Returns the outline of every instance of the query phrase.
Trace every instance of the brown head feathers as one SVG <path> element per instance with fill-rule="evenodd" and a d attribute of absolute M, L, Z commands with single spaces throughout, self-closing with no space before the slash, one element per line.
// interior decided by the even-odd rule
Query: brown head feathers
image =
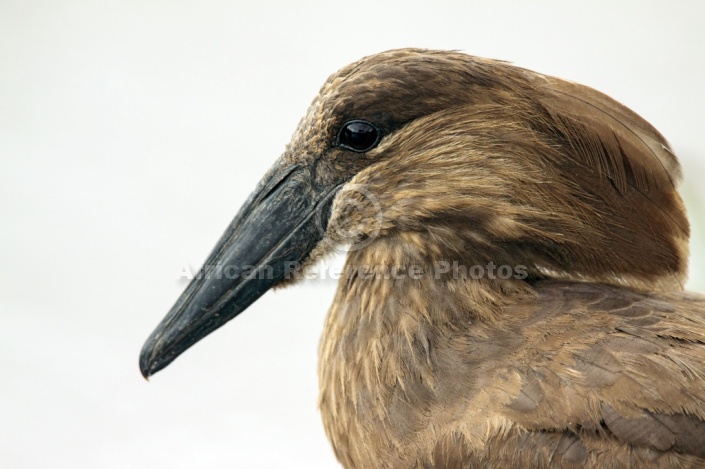
<path fill-rule="evenodd" d="M 340 192 L 337 199 L 351 201 L 361 210 L 344 209 L 342 202 L 335 206 L 328 235 L 335 240 L 352 224 L 357 237 L 412 230 L 449 229 L 463 239 L 452 254 L 468 261 L 466 254 L 481 245 L 488 257 L 509 259 L 529 265 L 532 277 L 592 280 L 649 288 L 682 288 L 687 266 L 689 226 L 676 186 L 680 178 L 680 167 L 664 138 L 641 117 L 609 97 L 586 86 L 543 75 L 502 62 L 453 52 L 406 49 L 391 51 L 364 58 L 331 76 L 310 108 L 284 158 L 292 159 L 319 158 L 317 177 L 328 178 L 330 173 L 351 172 L 354 190 Z M 336 132 L 345 121 L 361 119 L 378 125 L 384 135 L 378 147 L 364 154 L 352 154 L 335 146 Z M 379 200 L 374 207 L 359 188 L 364 187 Z"/>

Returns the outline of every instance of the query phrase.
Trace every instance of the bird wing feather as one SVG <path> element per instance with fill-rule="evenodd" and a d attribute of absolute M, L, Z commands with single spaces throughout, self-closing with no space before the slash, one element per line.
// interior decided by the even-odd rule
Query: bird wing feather
<path fill-rule="evenodd" d="M 705 465 L 705 358 L 705 298 L 687 293 L 659 294 L 644 294 L 609 286 L 547 282 L 538 286 L 537 312 L 521 326 L 525 346 L 515 351 L 513 365 L 504 371 L 511 377 L 518 378 L 519 387 L 505 397 L 501 414 L 525 430 L 510 438 L 526 440 L 523 446 L 510 446 L 536 453 L 538 445 L 551 458 L 578 460 L 581 464 L 605 451 L 607 445 L 617 449 L 609 454 L 624 454 L 625 461 L 638 461 L 663 467 L 685 467 L 694 461 Z M 496 444 L 502 448 L 509 442 L 506 438 Z"/>

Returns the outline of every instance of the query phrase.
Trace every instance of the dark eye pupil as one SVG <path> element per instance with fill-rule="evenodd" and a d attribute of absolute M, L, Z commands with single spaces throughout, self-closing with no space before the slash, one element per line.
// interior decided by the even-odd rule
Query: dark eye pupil
<path fill-rule="evenodd" d="M 361 121 L 350 121 L 343 125 L 339 135 L 339 144 L 349 149 L 360 152 L 368 151 L 378 144 L 379 140 L 379 131 L 375 126 L 367 122 Z"/>

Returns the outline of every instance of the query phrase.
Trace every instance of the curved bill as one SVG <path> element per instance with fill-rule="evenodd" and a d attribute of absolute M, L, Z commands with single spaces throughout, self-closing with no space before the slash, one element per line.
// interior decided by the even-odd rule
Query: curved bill
<path fill-rule="evenodd" d="M 330 213 L 331 202 L 343 184 L 320 187 L 314 186 L 310 168 L 277 163 L 259 184 L 216 245 L 205 264 L 143 346 L 140 357 L 140 369 L 145 378 L 164 368 L 192 345 L 239 314 L 277 283 L 292 273 L 296 265 L 305 259 L 322 239 Z"/>

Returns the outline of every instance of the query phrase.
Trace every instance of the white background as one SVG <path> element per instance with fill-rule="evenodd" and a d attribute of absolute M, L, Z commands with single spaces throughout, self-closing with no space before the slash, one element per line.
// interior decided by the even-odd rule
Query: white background
<path fill-rule="evenodd" d="M 705 290 L 702 232 L 705 214 L 697 203 L 705 194 L 701 181 L 705 151 L 705 11 L 702 2 L 365 2 L 329 2 L 127 1 L 105 2 L 0 0 L 0 465 L 4 468 L 223 468 L 336 467 L 316 410 L 316 353 L 322 322 L 335 287 L 333 282 L 316 282 L 268 294 L 231 323 L 193 348 L 148 383 L 139 374 L 136 358 L 145 339 L 186 285 L 177 279 L 185 265 L 198 267 L 265 169 L 278 155 L 328 74 L 359 57 L 395 47 L 459 49 L 472 54 L 509 60 L 528 68 L 585 83 L 606 92 L 639 112 L 666 135 L 685 165 L 685 192 L 694 226 L 692 288 Z"/>

